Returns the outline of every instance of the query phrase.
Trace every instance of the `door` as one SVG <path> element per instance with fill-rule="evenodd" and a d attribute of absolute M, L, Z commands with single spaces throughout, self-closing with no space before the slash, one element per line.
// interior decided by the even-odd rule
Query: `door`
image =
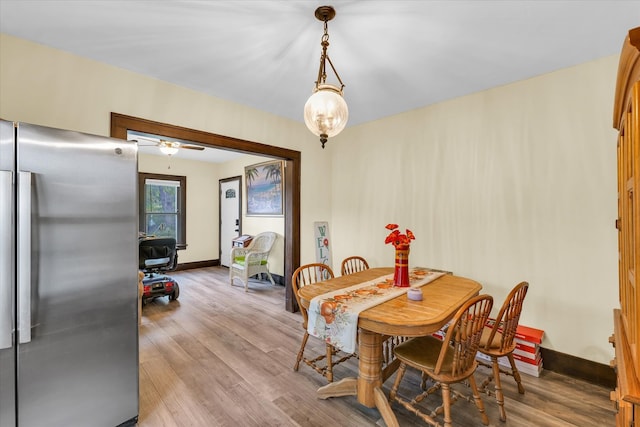
<path fill-rule="evenodd" d="M 220 265 L 227 267 L 231 266 L 230 253 L 232 245 L 232 239 L 240 235 L 242 230 L 241 217 L 242 196 L 241 189 L 241 177 L 234 177 L 220 180 L 219 185 L 220 190 L 219 195 L 220 217 Z"/>
<path fill-rule="evenodd" d="M 18 318 L 17 385 L 18 420 L 21 427 L 88 425 L 116 426 L 138 415 L 138 355 L 137 306 L 138 228 L 136 186 L 137 178 L 136 145 L 125 141 L 30 125 L 19 124 L 17 150 L 18 168 L 17 215 L 17 313 Z"/>

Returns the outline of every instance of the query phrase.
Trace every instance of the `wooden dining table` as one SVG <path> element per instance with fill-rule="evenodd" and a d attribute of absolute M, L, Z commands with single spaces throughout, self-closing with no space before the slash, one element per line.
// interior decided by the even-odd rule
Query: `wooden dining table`
<path fill-rule="evenodd" d="M 391 408 L 381 392 L 382 384 L 397 368 L 399 362 L 393 359 L 392 350 L 383 355 L 384 342 L 392 342 L 395 337 L 411 337 L 428 335 L 438 331 L 453 317 L 459 307 L 470 298 L 478 294 L 483 287 L 474 280 L 449 274 L 445 274 L 420 288 L 424 298 L 420 301 L 409 300 L 406 293 L 361 312 L 358 317 L 359 339 L 358 351 L 359 359 L 358 378 L 347 378 L 329 384 L 318 389 L 318 397 L 323 398 L 356 395 L 359 403 L 371 408 L 377 407 L 385 419 Z M 312 299 L 318 295 L 370 281 L 393 273 L 393 267 L 384 267 L 370 269 L 302 287 L 299 291 L 301 305 L 308 309 Z"/>

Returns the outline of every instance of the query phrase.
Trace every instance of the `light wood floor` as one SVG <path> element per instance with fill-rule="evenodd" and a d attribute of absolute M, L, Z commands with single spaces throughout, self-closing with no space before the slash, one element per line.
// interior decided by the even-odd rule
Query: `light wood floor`
<path fill-rule="evenodd" d="M 289 313 L 284 308 L 284 287 L 272 287 L 269 282 L 253 281 L 247 294 L 239 283 L 232 287 L 228 284 L 228 270 L 222 266 L 171 273 L 180 285 L 180 298 L 170 303 L 166 297 L 151 301 L 143 308 L 140 335 L 140 427 L 181 426 L 385 426 L 376 410 L 359 405 L 354 396 L 321 400 L 316 398 L 316 389 L 327 382 L 305 365 L 296 373 L 292 369 L 303 332 L 300 313 Z M 518 395 L 512 377 L 503 380 L 507 415 L 507 422 L 499 422 L 497 406 L 493 397 L 482 395 L 491 426 L 508 427 L 553 427 L 560 426 L 599 427 L 614 425 L 614 416 L 607 389 L 544 370 L 540 378 L 523 375 L 526 395 Z M 465 401 L 454 404 L 453 422 L 460 426 L 482 426 L 474 405 Z M 426 425 L 395 403 L 393 407 L 401 426 Z M 335 377 L 357 376 L 357 359 L 336 367 Z M 312 336 L 307 346 L 309 351 L 322 352 L 325 346 Z M 403 382 L 408 387 L 419 388 L 419 376 L 412 372 Z M 383 386 L 387 396 L 395 374 Z"/>

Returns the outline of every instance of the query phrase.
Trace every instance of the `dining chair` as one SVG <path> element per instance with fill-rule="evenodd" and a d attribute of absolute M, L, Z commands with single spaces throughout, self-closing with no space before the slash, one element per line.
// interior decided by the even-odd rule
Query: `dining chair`
<path fill-rule="evenodd" d="M 470 299 L 460 307 L 450 322 L 443 342 L 434 336 L 424 336 L 411 339 L 395 347 L 394 352 L 400 363 L 397 375 L 389 396 L 389 403 L 397 402 L 429 424 L 435 426 L 440 426 L 437 416 L 443 414 L 444 426 L 448 427 L 452 426 L 451 406 L 458 398 L 466 396 L 450 388 L 450 384 L 468 381 L 473 393 L 473 400 L 480 413 L 483 424 L 488 425 L 489 421 L 473 375 L 477 366 L 476 355 L 485 325 L 493 305 L 493 298 L 489 295 L 480 295 Z M 399 395 L 398 390 L 408 366 L 421 371 L 423 379 L 422 390 L 414 399 L 408 399 Z M 442 404 L 429 413 L 423 405 L 417 406 L 421 401 L 441 388 Z M 427 389 L 425 379 L 429 378 L 435 383 Z M 391 419 L 386 425 L 392 425 L 395 420 Z"/>
<path fill-rule="evenodd" d="M 300 266 L 294 271 L 292 279 L 292 289 L 301 312 L 303 320 L 302 325 L 304 332 L 301 344 L 294 367 L 294 371 L 298 371 L 301 360 L 302 361 L 327 379 L 329 383 L 333 382 L 333 367 L 357 355 L 355 353 L 347 354 L 339 359 L 335 359 L 339 352 L 333 345 L 326 343 L 326 353 L 311 359 L 304 357 L 304 352 L 309 336 L 307 329 L 308 319 L 308 315 L 307 311 L 301 304 L 298 292 L 304 286 L 334 278 L 334 274 L 331 268 L 325 264 L 317 263 L 313 263 Z"/>
<path fill-rule="evenodd" d="M 367 262 L 364 257 L 358 256 L 351 256 L 344 259 L 341 264 L 341 275 L 343 276 L 348 274 L 352 274 L 357 272 L 369 269 L 369 266 Z"/>
<path fill-rule="evenodd" d="M 233 247 L 230 254 L 231 264 L 229 271 L 229 279 L 232 286 L 235 277 L 243 283 L 246 292 L 248 292 L 248 285 L 250 277 L 260 274 L 265 273 L 273 286 L 276 286 L 269 269 L 268 260 L 269 254 L 277 237 L 276 232 L 264 232 L 256 235 L 247 247 Z"/>
<path fill-rule="evenodd" d="M 500 373 L 513 376 L 516 382 L 519 394 L 524 394 L 525 390 L 522 384 L 520 374 L 515 363 L 513 352 L 516 347 L 515 337 L 524 300 L 527 293 L 529 284 L 525 282 L 521 282 L 513 288 L 507 296 L 496 318 L 493 327 L 485 327 L 478 350 L 491 358 L 491 365 L 478 361 L 482 365 L 492 368 L 492 372 L 480 385 L 480 390 L 489 393 L 486 388 L 495 378 L 495 395 L 500 411 L 500 419 L 506 422 L 506 413 L 504 407 L 504 398 L 500 378 Z M 511 370 L 501 369 L 497 358 L 506 356 L 510 362 Z"/>

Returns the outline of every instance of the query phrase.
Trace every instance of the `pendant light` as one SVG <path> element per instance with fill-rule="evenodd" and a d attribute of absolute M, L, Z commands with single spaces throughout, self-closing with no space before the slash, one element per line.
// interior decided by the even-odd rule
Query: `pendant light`
<path fill-rule="evenodd" d="M 327 53 L 327 49 L 329 45 L 328 22 L 335 17 L 335 9 L 329 5 L 316 8 L 315 17 L 319 20 L 324 22 L 324 33 L 321 39 L 322 49 L 318 74 L 313 93 L 307 101 L 304 107 L 304 121 L 310 131 L 319 137 L 323 148 L 328 138 L 339 134 L 346 126 L 348 119 L 348 108 L 343 96 L 344 85 Z M 328 62 L 341 87 L 326 83 L 326 66 Z"/>

